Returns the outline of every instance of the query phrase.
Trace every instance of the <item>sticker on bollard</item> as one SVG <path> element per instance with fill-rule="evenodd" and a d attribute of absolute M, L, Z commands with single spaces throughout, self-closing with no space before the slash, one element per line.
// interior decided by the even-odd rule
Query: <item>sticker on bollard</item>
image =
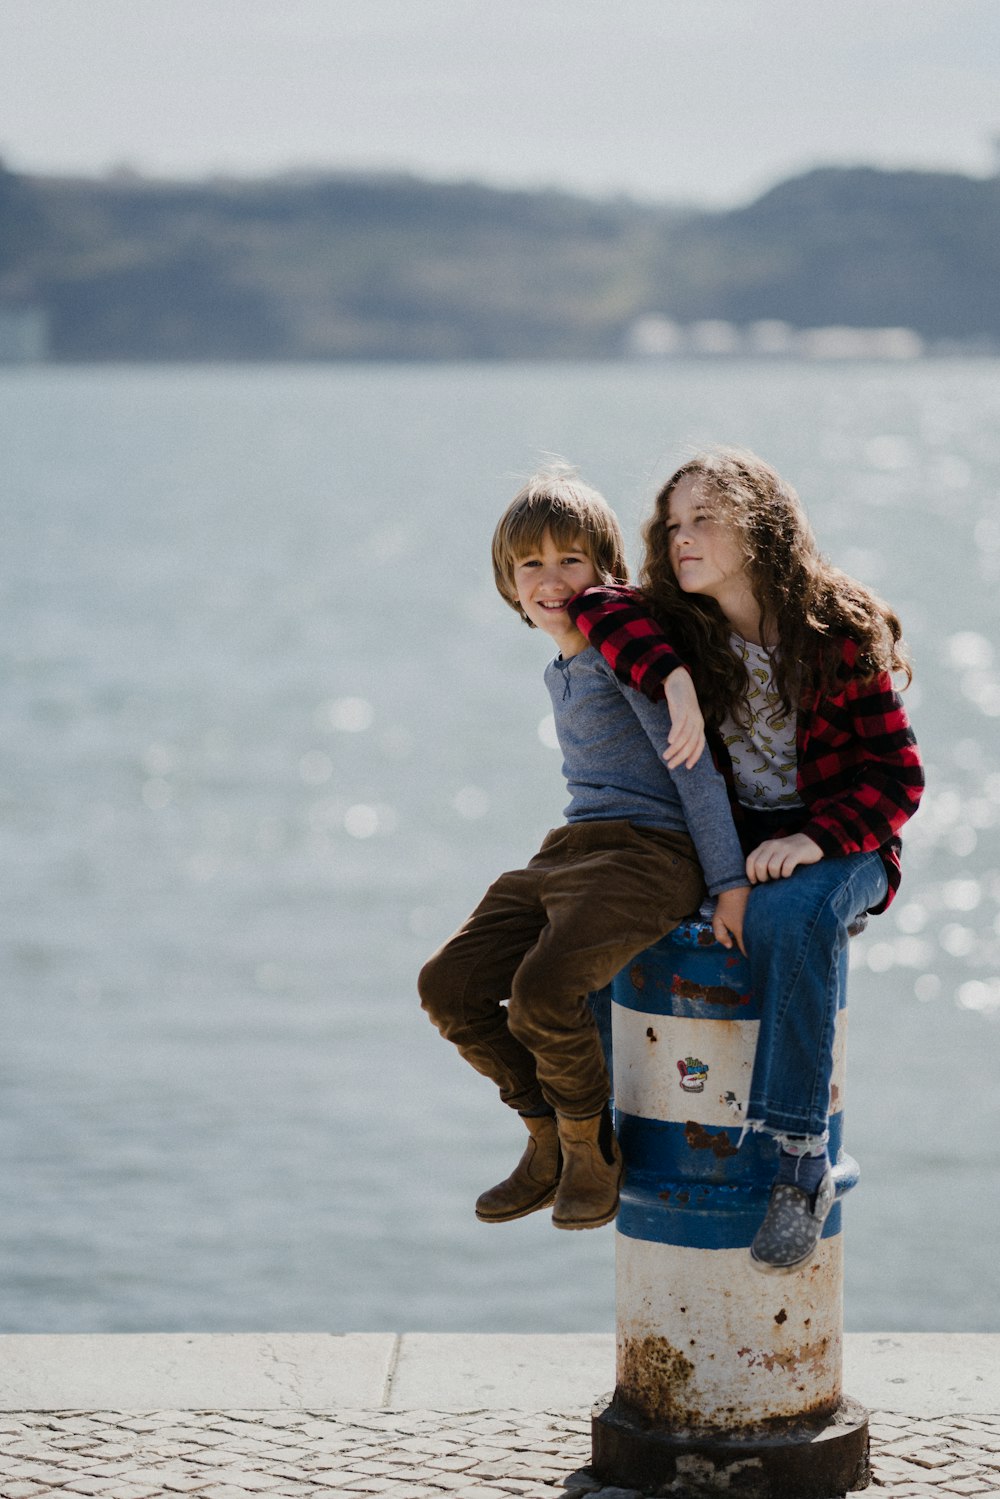
<path fill-rule="evenodd" d="M 776 1165 L 774 1141 L 756 1133 L 741 1139 L 760 1014 L 743 958 L 715 943 L 709 926 L 689 921 L 637 958 L 612 984 L 615 1108 L 626 1171 L 616 1235 L 617 1358 L 615 1395 L 593 1419 L 593 1468 L 602 1481 L 693 1495 L 724 1493 L 755 1499 L 823 1499 L 865 1486 L 869 1479 L 867 1412 L 842 1395 L 842 1242 L 840 1206 L 833 1207 L 813 1260 L 788 1277 L 764 1277 L 751 1267 L 748 1247 L 765 1214 Z M 840 1197 L 857 1181 L 857 1165 L 842 1153 L 846 1007 L 836 1021 L 829 1147 Z"/>

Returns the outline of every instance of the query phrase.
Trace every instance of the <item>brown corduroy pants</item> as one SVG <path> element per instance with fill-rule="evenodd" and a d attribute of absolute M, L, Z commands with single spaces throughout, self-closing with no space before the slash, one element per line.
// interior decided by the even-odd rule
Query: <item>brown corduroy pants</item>
<path fill-rule="evenodd" d="M 419 977 L 420 1000 L 434 1023 L 475 1069 L 496 1082 L 504 1102 L 521 1113 L 539 1113 L 548 1106 L 569 1117 L 582 1118 L 597 1114 L 609 1099 L 609 1081 L 596 1026 L 587 1003 L 587 994 L 604 986 L 636 955 L 696 910 L 706 890 L 693 845 L 688 835 L 612 820 L 572 823 L 550 832 L 526 868 L 501 875 L 462 927 L 427 961 Z"/>

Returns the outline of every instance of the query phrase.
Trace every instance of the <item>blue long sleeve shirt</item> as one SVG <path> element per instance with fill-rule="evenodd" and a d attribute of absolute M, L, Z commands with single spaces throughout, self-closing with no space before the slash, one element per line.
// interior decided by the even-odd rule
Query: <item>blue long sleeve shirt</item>
<path fill-rule="evenodd" d="M 571 799 L 564 812 L 568 822 L 624 819 L 635 825 L 684 832 L 693 839 L 710 895 L 746 884 L 745 862 L 733 821 L 725 785 L 706 748 L 694 768 L 669 770 L 662 758 L 672 721 L 665 701 L 655 703 L 620 682 L 597 650 L 590 647 L 570 659 L 557 658 L 546 667 L 545 679 L 552 701 L 557 735 L 564 759 L 563 769 Z"/>

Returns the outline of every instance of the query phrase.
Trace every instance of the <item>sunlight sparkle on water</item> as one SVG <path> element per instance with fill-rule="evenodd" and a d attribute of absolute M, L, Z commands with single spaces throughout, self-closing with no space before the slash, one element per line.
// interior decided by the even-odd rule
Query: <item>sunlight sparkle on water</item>
<path fill-rule="evenodd" d="M 171 803 L 173 795 L 172 789 L 167 781 L 160 777 L 154 777 L 147 780 L 142 786 L 142 800 L 150 810 L 157 811 L 163 810 Z"/>
<path fill-rule="evenodd" d="M 475 786 L 467 786 L 460 789 L 453 798 L 452 804 L 457 812 L 463 817 L 470 820 L 475 820 L 483 817 L 489 812 L 491 804 L 491 798 L 483 789 Z"/>
<path fill-rule="evenodd" d="M 993 552 L 1000 551 L 1000 520 L 991 516 L 983 518 L 976 522 L 973 532 L 976 548 L 982 551 Z"/>
<path fill-rule="evenodd" d="M 953 491 L 965 489 L 969 486 L 972 476 L 971 466 L 966 459 L 956 454 L 942 454 L 931 460 L 929 475 L 932 486 Z"/>
<path fill-rule="evenodd" d="M 945 908 L 956 911 L 972 911 L 978 907 L 983 897 L 983 890 L 979 881 L 974 879 L 957 879 L 946 882 L 942 887 L 942 898 Z"/>
<path fill-rule="evenodd" d="M 926 925 L 928 918 L 928 912 L 923 905 L 915 901 L 910 901 L 901 906 L 899 910 L 894 912 L 897 926 L 901 932 L 909 934 L 915 934 L 921 931 Z"/>
<path fill-rule="evenodd" d="M 987 980 L 971 980 L 960 985 L 956 997 L 959 1008 L 986 1013 L 992 1013 L 1000 1010 L 1000 977 Z"/>
<path fill-rule="evenodd" d="M 537 734 L 539 739 L 544 746 L 551 749 L 558 749 L 559 745 L 555 725 L 554 715 L 548 714 L 539 721 L 537 728 Z"/>
<path fill-rule="evenodd" d="M 962 858 L 969 857 L 976 849 L 978 845 L 978 837 L 974 828 L 967 825 L 960 825 L 951 831 L 947 841 L 949 850 L 955 857 Z"/>
<path fill-rule="evenodd" d="M 948 664 L 959 669 L 970 669 L 987 670 L 992 666 L 994 654 L 991 642 L 981 634 L 971 631 L 961 631 L 951 635 L 946 642 L 945 655 Z"/>
<path fill-rule="evenodd" d="M 931 943 L 921 938 L 904 936 L 891 941 L 873 942 L 863 951 L 863 959 L 869 969 L 876 973 L 888 972 L 895 967 L 920 969 L 924 967 L 932 960 L 934 953 Z"/>
<path fill-rule="evenodd" d="M 142 766 L 151 777 L 163 777 L 173 769 L 174 757 L 170 749 L 163 744 L 155 743 L 149 745 L 142 757 Z"/>
<path fill-rule="evenodd" d="M 320 723 L 339 732 L 355 733 L 367 730 L 374 721 L 374 709 L 368 700 L 358 697 L 347 696 L 327 702 L 318 710 L 317 718 Z"/>
<path fill-rule="evenodd" d="M 974 929 L 957 923 L 947 923 L 941 930 L 939 934 L 939 941 L 942 948 L 953 957 L 960 958 L 969 956 L 973 951 L 976 945 L 977 937 Z"/>
<path fill-rule="evenodd" d="M 357 839 L 367 839 L 379 834 L 388 834 L 396 830 L 397 822 L 396 814 L 392 808 L 384 805 L 359 804 L 349 806 L 344 814 L 343 823 L 346 833 Z"/>

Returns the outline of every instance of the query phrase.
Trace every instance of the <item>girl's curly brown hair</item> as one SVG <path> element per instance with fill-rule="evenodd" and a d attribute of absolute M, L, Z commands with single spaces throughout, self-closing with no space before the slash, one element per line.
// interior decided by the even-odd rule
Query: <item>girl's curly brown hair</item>
<path fill-rule="evenodd" d="M 763 637 L 780 642 L 780 651 L 773 656 L 775 683 L 787 711 L 794 711 L 803 693 L 813 690 L 834 694 L 843 689 L 841 642 L 845 636 L 858 645 L 855 675 L 867 680 L 884 670 L 912 675 L 902 638 L 901 622 L 890 606 L 861 584 L 830 564 L 819 552 L 797 493 L 768 465 L 753 453 L 724 448 L 697 455 L 678 469 L 658 492 L 653 514 L 643 529 L 645 555 L 638 582 L 654 611 L 666 625 L 680 655 L 690 664 L 704 714 L 716 726 L 728 713 L 741 722 L 747 687 L 745 668 L 730 646 L 731 626 L 714 599 L 681 591 L 671 566 L 666 526 L 670 496 L 683 478 L 702 478 L 709 509 L 736 529 L 744 552 L 748 581 L 761 608 Z"/>

